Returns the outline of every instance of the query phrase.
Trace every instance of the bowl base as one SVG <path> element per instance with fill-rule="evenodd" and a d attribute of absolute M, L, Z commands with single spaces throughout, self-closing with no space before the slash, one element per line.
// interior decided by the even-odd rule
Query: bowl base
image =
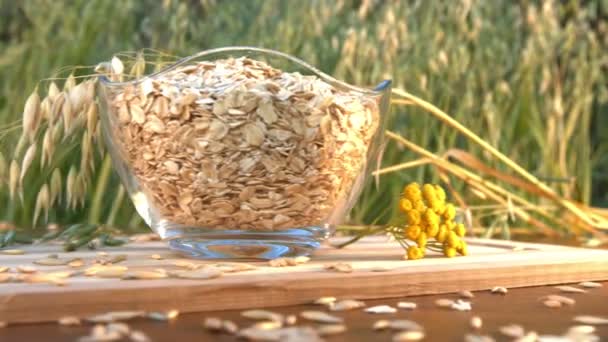
<path fill-rule="evenodd" d="M 328 236 L 330 232 L 328 228 L 316 227 L 296 228 L 278 231 L 266 232 L 235 230 L 206 230 L 198 228 L 172 228 L 166 239 L 171 249 L 185 256 L 202 259 L 272 259 L 280 257 L 289 257 L 310 255 Z"/>

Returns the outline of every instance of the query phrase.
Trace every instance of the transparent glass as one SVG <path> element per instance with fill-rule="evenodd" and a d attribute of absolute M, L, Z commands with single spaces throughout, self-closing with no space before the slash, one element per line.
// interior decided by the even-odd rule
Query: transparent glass
<path fill-rule="evenodd" d="M 390 99 L 390 79 L 371 89 L 356 87 L 330 77 L 314 67 L 292 56 L 272 50 L 249 47 L 228 47 L 204 51 L 181 60 L 158 72 L 127 82 L 118 82 L 116 78 L 101 76 L 99 84 L 102 126 L 105 140 L 115 168 L 141 217 L 173 249 L 183 254 L 199 258 L 255 258 L 270 259 L 282 256 L 308 255 L 326 239 L 352 208 L 372 168 L 377 166 Z M 315 139 L 313 143 L 298 135 L 293 135 L 287 140 L 289 152 L 279 153 L 268 136 L 259 146 L 248 146 L 240 141 L 243 132 L 241 123 L 234 124 L 222 140 L 212 139 L 208 133 L 187 131 L 197 141 L 208 144 L 221 144 L 221 152 L 211 151 L 195 152 L 178 138 L 169 138 L 173 132 L 150 133 L 136 123 L 134 110 L 130 106 L 131 121 L 123 119 L 120 107 L 138 102 L 148 120 L 151 114 L 147 112 L 160 95 L 140 94 L 139 90 L 159 80 L 201 63 L 241 57 L 262 61 L 284 72 L 313 76 L 331 86 L 336 94 L 347 94 L 362 104 L 368 119 L 357 132 L 365 132 L 367 139 L 349 138 L 348 134 L 335 138 L 327 128 L 322 136 L 318 123 L 306 128 Z M 243 159 L 271 156 L 276 163 L 272 169 L 256 164 L 250 170 L 234 169 L 233 164 L 242 166 Z M 226 117 L 213 118 L 212 112 L 193 108 L 188 111 L 189 117 L 180 121 L 182 125 L 190 125 L 192 120 L 225 120 Z M 189 169 L 183 173 L 195 180 L 190 183 L 183 178 L 164 176 L 168 165 L 180 165 L 179 176 L 188 164 Z M 259 108 L 248 108 L 247 120 L 259 121 L 258 125 L 265 125 L 263 120 L 256 118 Z M 295 172 L 292 160 L 298 153 L 309 156 Z M 347 124 L 346 132 L 352 132 L 353 121 L 327 123 L 329 128 Z M 290 108 L 282 107 L 285 111 L 275 110 L 278 117 L 275 126 L 281 124 L 281 118 Z M 165 152 L 160 141 L 171 141 L 171 152 Z M 198 168 L 217 171 L 210 179 Z M 304 121 L 312 115 L 298 110 Z M 202 84 L 199 93 L 208 94 Z M 342 119 L 349 117 L 338 109 Z M 182 129 L 178 122 L 171 129 Z M 199 103 L 215 100 L 207 97 Z M 326 121 L 335 120 L 328 113 Z M 177 82 L 176 89 L 186 88 Z M 220 153 L 237 158 L 220 157 Z M 167 188 L 175 193 L 165 194 Z M 267 133 L 273 128 L 264 126 Z M 228 78 L 226 88 L 232 86 Z M 325 156 L 317 161 L 314 156 Z M 238 115 L 244 110 L 235 110 Z"/>

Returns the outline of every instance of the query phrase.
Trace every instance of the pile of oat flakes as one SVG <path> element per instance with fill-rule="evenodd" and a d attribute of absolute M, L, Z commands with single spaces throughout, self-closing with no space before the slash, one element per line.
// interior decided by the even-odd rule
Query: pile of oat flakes
<path fill-rule="evenodd" d="M 263 62 L 243 57 L 196 63 L 179 67 L 134 85 L 130 85 L 111 95 L 110 104 L 119 121 L 116 127 L 117 146 L 152 205 L 162 217 L 175 223 L 220 229 L 277 230 L 295 227 L 315 226 L 333 220 L 334 210 L 340 210 L 365 165 L 370 144 L 379 127 L 378 102 L 357 92 L 338 89 L 317 77 L 285 72 L 274 68 Z"/>

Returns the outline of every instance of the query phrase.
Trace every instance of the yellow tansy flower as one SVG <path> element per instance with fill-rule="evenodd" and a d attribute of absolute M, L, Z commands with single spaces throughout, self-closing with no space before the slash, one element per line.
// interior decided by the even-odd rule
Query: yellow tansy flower
<path fill-rule="evenodd" d="M 411 225 L 406 228 L 406 237 L 411 240 L 414 241 L 418 238 L 422 230 L 420 226 L 416 225 Z"/>
<path fill-rule="evenodd" d="M 449 258 L 455 257 L 457 252 L 455 248 L 446 246 L 443 251 L 445 256 Z"/>
<path fill-rule="evenodd" d="M 420 223 L 421 221 L 421 216 L 419 211 L 415 209 L 414 209 L 407 211 L 407 215 L 406 213 L 408 224 L 412 225 L 416 225 Z"/>
<path fill-rule="evenodd" d="M 426 223 L 427 222 L 429 225 L 434 224 L 439 224 L 440 219 L 438 215 L 431 209 L 429 208 L 424 212 L 424 216 L 423 217 Z"/>
<path fill-rule="evenodd" d="M 445 224 L 443 224 L 439 226 L 439 229 L 435 237 L 435 238 L 438 242 L 443 243 L 446 241 L 449 230 Z"/>
<path fill-rule="evenodd" d="M 410 261 L 411 260 L 421 259 L 424 255 L 423 249 L 420 248 L 415 246 L 412 246 L 407 249 L 407 257 Z"/>
<path fill-rule="evenodd" d="M 418 200 L 414 200 L 413 205 L 414 209 L 419 210 L 417 211 L 423 212 L 426 210 L 426 206 L 423 201 L 422 199 L 416 199 Z"/>
<path fill-rule="evenodd" d="M 404 188 L 403 192 L 403 196 L 411 201 L 414 201 L 418 199 L 421 199 L 421 192 L 420 187 L 418 183 L 410 183 Z"/>
<path fill-rule="evenodd" d="M 445 210 L 443 213 L 444 218 L 447 220 L 452 220 L 455 218 L 456 212 L 455 208 L 453 204 L 450 203 L 445 206 Z"/>
<path fill-rule="evenodd" d="M 409 199 L 405 198 L 401 198 L 399 202 L 399 209 L 404 213 L 412 209 L 413 207 L 412 203 Z"/>
<path fill-rule="evenodd" d="M 438 185 L 434 185 L 436 195 L 439 200 L 443 202 L 445 201 L 447 197 L 445 192 L 443 188 L 442 187 Z"/>
<path fill-rule="evenodd" d="M 436 238 L 437 235 L 440 229 L 439 226 L 439 224 L 433 223 L 434 224 L 429 224 L 425 225 L 425 231 L 427 235 L 427 236 L 431 237 Z"/>
<path fill-rule="evenodd" d="M 428 240 L 427 235 L 425 232 L 421 232 L 416 240 L 417 246 L 424 249 L 426 247 L 427 243 Z"/>
<path fill-rule="evenodd" d="M 459 245 L 461 240 L 460 239 L 454 231 L 450 231 L 447 236 L 446 241 L 449 247 L 451 247 L 455 248 Z"/>
<path fill-rule="evenodd" d="M 459 223 L 459 225 L 458 223 L 454 229 L 454 232 L 460 237 L 464 237 L 466 234 L 466 229 L 464 225 L 465 224 Z"/>
<path fill-rule="evenodd" d="M 457 249 L 457 252 L 464 256 L 468 255 L 468 247 L 466 243 L 466 242 L 461 240 L 460 244 Z"/>
<path fill-rule="evenodd" d="M 422 194 L 424 198 L 427 202 L 432 202 L 436 197 L 435 188 L 430 184 L 424 184 L 423 188 L 422 189 Z"/>

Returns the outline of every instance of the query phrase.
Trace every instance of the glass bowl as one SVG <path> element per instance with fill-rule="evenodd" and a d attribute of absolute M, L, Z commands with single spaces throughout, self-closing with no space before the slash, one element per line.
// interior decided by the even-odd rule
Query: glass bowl
<path fill-rule="evenodd" d="M 390 81 L 384 81 L 372 89 L 356 87 L 337 80 L 295 57 L 272 50 L 249 47 L 229 47 L 204 51 L 178 61 L 160 71 L 128 81 L 118 74 L 100 76 L 99 89 L 103 135 L 115 168 L 141 217 L 173 250 L 197 258 L 255 258 L 270 259 L 282 256 L 308 255 L 326 239 L 352 208 L 369 174 L 370 166 L 377 162 L 390 99 Z"/>

